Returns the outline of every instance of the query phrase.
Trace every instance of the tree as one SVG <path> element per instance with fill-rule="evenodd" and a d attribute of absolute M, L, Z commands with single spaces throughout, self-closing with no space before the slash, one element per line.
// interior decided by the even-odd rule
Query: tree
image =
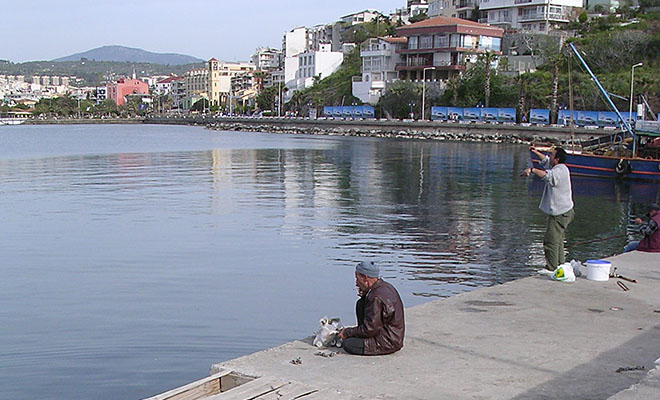
<path fill-rule="evenodd" d="M 479 58 L 479 61 L 484 64 L 485 73 L 484 82 L 484 101 L 485 107 L 489 107 L 491 87 L 490 88 L 491 78 L 491 72 L 492 70 L 491 65 L 497 60 L 498 56 L 495 52 L 486 49 L 485 53 L 481 54 Z"/>
<path fill-rule="evenodd" d="M 416 104 L 419 100 L 421 95 L 421 87 L 413 82 L 401 80 L 398 80 L 388 87 L 384 95 L 380 98 L 377 106 L 385 113 L 391 115 L 396 118 L 405 118 L 409 115 L 411 102 Z"/>
<path fill-rule="evenodd" d="M 94 112 L 98 114 L 105 115 L 118 115 L 118 107 L 112 99 L 107 99 L 102 102 L 94 106 Z"/>
<path fill-rule="evenodd" d="M 193 111 L 197 111 L 202 112 L 210 108 L 210 103 L 208 99 L 204 98 L 202 98 L 194 103 L 191 107 L 192 112 Z"/>
<path fill-rule="evenodd" d="M 409 18 L 409 22 L 412 23 L 420 22 L 429 18 L 426 12 L 420 12 L 420 13 L 414 16 Z"/>

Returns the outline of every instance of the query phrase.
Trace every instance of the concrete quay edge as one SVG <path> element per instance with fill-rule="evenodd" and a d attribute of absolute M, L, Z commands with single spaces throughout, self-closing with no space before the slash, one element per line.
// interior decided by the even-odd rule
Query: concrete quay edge
<path fill-rule="evenodd" d="M 349 355 L 336 348 L 318 349 L 311 345 L 311 337 L 210 366 L 212 373 L 226 369 L 242 375 L 297 382 L 346 399 L 601 399 L 630 400 L 660 398 L 660 373 L 655 362 L 660 356 L 660 254 L 633 252 L 608 258 L 617 268 L 617 273 L 638 280 L 638 284 L 622 281 L 629 290 L 624 291 L 613 277 L 605 282 L 588 281 L 584 275 L 572 283 L 555 282 L 542 274 L 426 303 L 406 309 L 406 338 L 403 350 L 388 356 L 361 357 Z"/>

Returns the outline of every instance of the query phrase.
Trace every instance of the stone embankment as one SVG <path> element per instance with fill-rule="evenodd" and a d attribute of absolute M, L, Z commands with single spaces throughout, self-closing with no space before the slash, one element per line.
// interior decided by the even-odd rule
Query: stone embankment
<path fill-rule="evenodd" d="M 572 134 L 570 128 L 559 126 L 538 126 L 527 124 L 505 124 L 421 121 L 319 119 L 297 118 L 237 118 L 206 116 L 179 116 L 175 117 L 147 117 L 144 123 L 199 125 L 212 129 L 226 131 L 265 132 L 298 134 L 374 137 L 422 140 L 439 140 L 502 143 L 515 143 L 546 142 L 556 144 L 565 144 L 571 141 L 587 140 L 611 134 L 613 130 L 576 128 Z"/>

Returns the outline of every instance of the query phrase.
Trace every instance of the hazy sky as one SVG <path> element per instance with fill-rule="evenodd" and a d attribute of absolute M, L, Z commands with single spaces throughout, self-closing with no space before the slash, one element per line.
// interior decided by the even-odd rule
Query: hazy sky
<path fill-rule="evenodd" d="M 405 5 L 406 0 L 251 0 L 241 1 L 219 0 L 44 0 L 33 2 L 0 0 L 0 7 L 3 17 L 0 26 L 0 58 L 18 62 L 53 59 L 107 45 L 119 45 L 163 53 L 181 53 L 204 59 L 213 57 L 225 61 L 247 61 L 256 48 L 262 46 L 280 48 L 283 33 L 299 26 L 312 26 L 338 20 L 341 16 L 366 9 L 374 9 L 387 13 Z"/>

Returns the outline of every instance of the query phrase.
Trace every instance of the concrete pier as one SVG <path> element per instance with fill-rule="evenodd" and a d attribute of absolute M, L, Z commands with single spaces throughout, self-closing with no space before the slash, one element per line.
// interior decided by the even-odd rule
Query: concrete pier
<path fill-rule="evenodd" d="M 407 327 L 404 349 L 392 355 L 369 357 L 351 356 L 336 348 L 319 349 L 311 345 L 311 337 L 212 366 L 211 374 L 224 371 L 270 381 L 293 383 L 315 393 L 311 398 L 380 399 L 608 399 L 627 400 L 660 398 L 660 376 L 654 362 L 660 357 L 660 254 L 633 252 L 610 258 L 618 273 L 638 281 L 634 283 L 612 278 L 605 282 L 588 281 L 584 275 L 572 283 L 555 282 L 543 274 L 419 305 L 406 310 Z M 620 280 L 629 290 L 625 291 L 617 284 Z"/>

